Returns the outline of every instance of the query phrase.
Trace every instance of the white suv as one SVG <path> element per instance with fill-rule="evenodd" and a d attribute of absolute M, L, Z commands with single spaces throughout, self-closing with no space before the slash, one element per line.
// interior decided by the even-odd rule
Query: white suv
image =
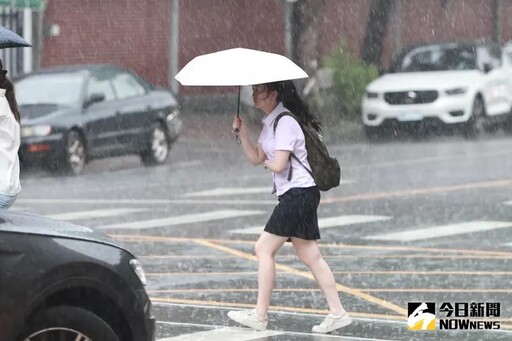
<path fill-rule="evenodd" d="M 492 128 L 500 124 L 510 129 L 512 101 L 512 58 L 496 44 L 483 42 L 422 45 L 416 46 L 403 53 L 395 62 L 395 69 L 372 82 L 367 88 L 362 104 L 362 118 L 366 134 L 370 140 L 378 138 L 384 133 L 395 132 L 403 127 L 412 127 L 436 125 L 453 128 L 460 128 L 466 136 L 473 137 L 483 130 Z"/>

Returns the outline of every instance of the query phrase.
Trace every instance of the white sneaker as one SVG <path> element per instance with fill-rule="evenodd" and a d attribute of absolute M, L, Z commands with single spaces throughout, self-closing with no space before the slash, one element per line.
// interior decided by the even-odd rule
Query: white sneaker
<path fill-rule="evenodd" d="M 312 332 L 325 334 L 340 328 L 350 325 L 352 321 L 348 314 L 345 311 L 341 316 L 337 317 L 330 314 L 327 316 L 321 324 L 313 326 Z"/>
<path fill-rule="evenodd" d="M 260 320 L 256 315 L 255 310 L 246 310 L 242 311 L 228 311 L 228 317 L 240 324 L 250 327 L 257 330 L 262 331 L 266 330 L 268 322 L 268 319 Z"/>

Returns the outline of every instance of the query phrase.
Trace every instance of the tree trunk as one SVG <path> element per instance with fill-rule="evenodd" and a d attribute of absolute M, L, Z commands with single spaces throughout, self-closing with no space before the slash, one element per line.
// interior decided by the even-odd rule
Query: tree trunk
<path fill-rule="evenodd" d="M 323 11 L 326 0 L 300 0 L 294 4 L 293 15 L 293 22 L 292 27 L 294 51 L 293 52 L 293 58 L 311 77 L 314 73 L 319 57 L 318 39 L 319 35 L 318 31 L 321 18 L 323 17 Z"/>
<path fill-rule="evenodd" d="M 387 27 L 392 8 L 393 2 L 392 0 L 373 0 L 370 5 L 370 7 L 362 51 L 361 53 L 362 59 L 365 64 L 373 64 L 379 67 L 381 66 L 381 59 L 384 47 L 384 41 Z"/>

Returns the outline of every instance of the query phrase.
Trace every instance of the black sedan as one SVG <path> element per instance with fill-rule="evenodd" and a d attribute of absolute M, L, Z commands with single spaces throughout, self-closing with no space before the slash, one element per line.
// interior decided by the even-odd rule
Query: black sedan
<path fill-rule="evenodd" d="M 54 170 L 64 171 L 71 174 L 81 174 L 88 161 L 97 158 L 134 154 L 139 155 L 145 165 L 163 164 L 166 160 L 172 144 L 179 136 L 182 126 L 177 101 L 171 92 L 155 88 L 130 71 L 111 65 L 88 65 L 84 66 L 71 66 L 48 69 L 29 74 L 16 81 L 16 94 L 21 116 L 21 134 L 20 161 L 24 166 L 42 165 Z"/>
<path fill-rule="evenodd" d="M 0 211 L 0 341 L 72 341 L 76 340 L 93 341 L 153 341 L 155 337 L 155 321 L 151 314 L 151 304 L 144 287 L 145 276 L 140 263 L 134 255 L 107 237 L 88 228 L 31 215 L 4 211 Z"/>

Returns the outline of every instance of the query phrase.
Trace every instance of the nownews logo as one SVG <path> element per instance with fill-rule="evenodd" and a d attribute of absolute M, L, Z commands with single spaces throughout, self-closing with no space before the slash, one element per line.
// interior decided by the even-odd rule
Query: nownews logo
<path fill-rule="evenodd" d="M 501 303 L 493 302 L 474 302 L 470 303 L 464 302 L 458 302 L 453 304 L 449 302 L 443 302 L 440 307 L 438 317 L 440 330 L 475 330 L 500 329 L 500 321 L 482 320 L 484 318 L 500 318 Z M 408 305 L 408 321 L 407 325 L 409 330 L 435 330 L 436 324 L 436 304 L 433 302 L 410 302 Z"/>
<path fill-rule="evenodd" d="M 435 303 L 431 302 L 423 302 L 421 303 L 417 302 L 408 303 L 408 321 L 407 325 L 409 330 L 435 330 L 436 321 L 435 318 Z"/>

